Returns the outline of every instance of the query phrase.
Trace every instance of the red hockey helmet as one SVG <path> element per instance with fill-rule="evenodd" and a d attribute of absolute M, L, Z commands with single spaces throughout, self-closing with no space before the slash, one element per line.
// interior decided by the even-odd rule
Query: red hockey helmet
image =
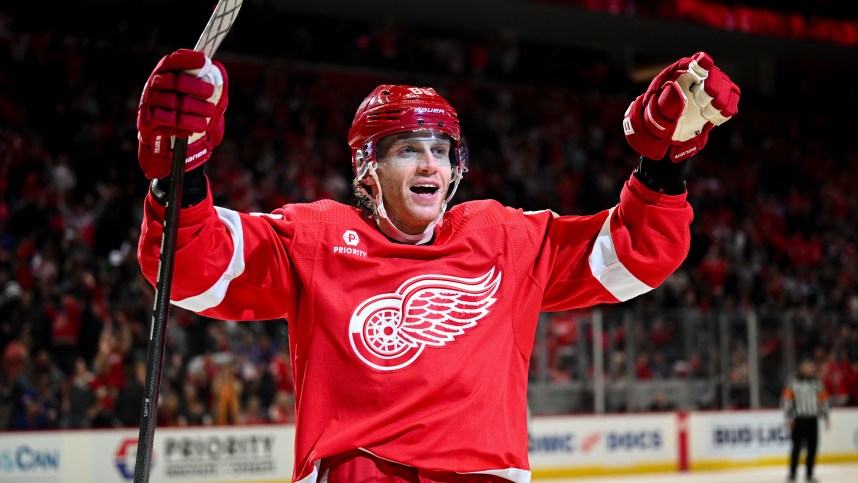
<path fill-rule="evenodd" d="M 444 134 L 451 138 L 451 163 L 460 168 L 460 172 L 467 170 L 467 154 L 462 137 L 458 116 L 454 108 L 432 88 L 400 85 L 380 85 L 365 98 L 356 111 L 348 136 L 348 142 L 352 151 L 352 165 L 355 175 L 361 178 L 366 172 L 366 166 L 375 160 L 378 140 L 386 136 L 403 132 L 420 131 L 432 131 Z"/>

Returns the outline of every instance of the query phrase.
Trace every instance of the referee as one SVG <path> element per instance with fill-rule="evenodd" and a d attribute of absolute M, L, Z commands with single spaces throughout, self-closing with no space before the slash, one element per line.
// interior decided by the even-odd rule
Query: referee
<path fill-rule="evenodd" d="M 813 476 L 818 439 L 818 419 L 821 415 L 825 420 L 826 430 L 830 429 L 829 415 L 828 394 L 822 382 L 816 374 L 816 365 L 812 359 L 806 358 L 800 362 L 797 373 L 788 379 L 782 394 L 781 404 L 786 416 L 787 423 L 791 431 L 792 447 L 789 471 L 788 482 L 796 482 L 796 475 L 800 452 L 803 444 L 807 444 L 806 467 L 806 483 L 819 483 Z"/>

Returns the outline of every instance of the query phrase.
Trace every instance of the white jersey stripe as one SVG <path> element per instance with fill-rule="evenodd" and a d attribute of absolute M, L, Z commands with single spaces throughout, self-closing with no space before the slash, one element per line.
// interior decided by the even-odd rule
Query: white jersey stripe
<path fill-rule="evenodd" d="M 596 240 L 589 258 L 589 263 L 593 276 L 613 295 L 620 301 L 625 301 L 652 290 L 654 288 L 647 285 L 634 276 L 619 260 L 611 237 L 610 228 L 611 217 L 616 207 L 610 209 L 607 217 Z"/>
<path fill-rule="evenodd" d="M 245 269 L 243 242 L 243 232 L 240 218 L 238 212 L 215 206 L 220 219 L 232 236 L 234 248 L 232 257 L 226 270 L 214 285 L 201 294 L 177 301 L 171 300 L 172 304 L 194 312 L 199 312 L 216 306 L 221 303 L 225 296 L 228 287 L 231 281 L 241 275 Z"/>
<path fill-rule="evenodd" d="M 487 474 L 504 478 L 516 483 L 531 483 L 531 471 L 515 468 L 506 468 L 508 469 L 489 470 L 463 473 L 466 474 Z"/>
<path fill-rule="evenodd" d="M 327 477 L 328 479 L 327 470 L 320 480 L 319 478 L 319 467 L 322 460 L 318 460 L 313 463 L 313 469 L 311 473 L 307 476 L 295 482 L 296 483 L 327 483 Z"/>

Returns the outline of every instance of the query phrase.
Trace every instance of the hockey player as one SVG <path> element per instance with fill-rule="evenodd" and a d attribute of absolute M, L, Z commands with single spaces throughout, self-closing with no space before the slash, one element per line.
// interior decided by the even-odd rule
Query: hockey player
<path fill-rule="evenodd" d="M 222 138 L 228 87 L 226 69 L 198 53 L 182 50 L 164 57 L 148 80 L 138 112 L 139 161 L 152 186 L 147 196 L 138 256 L 146 279 L 155 284 L 171 152 L 170 135 L 191 134 L 176 254 L 172 303 L 209 317 L 234 320 L 287 319 L 296 397 L 295 482 L 529 482 L 526 402 L 528 365 L 539 313 L 628 300 L 661 284 L 682 262 L 688 252 L 692 211 L 686 200 L 684 163 L 705 145 L 710 129 L 736 114 L 740 89 L 701 52 L 667 67 L 630 106 L 622 122 L 628 142 L 642 156 L 614 207 L 590 216 L 561 216 L 550 211 L 526 212 L 488 200 L 466 202 L 445 210 L 469 166 L 457 112 L 432 88 L 380 85 L 358 107 L 348 137 L 360 208 L 325 200 L 307 204 L 289 204 L 270 213 L 241 213 L 214 205 L 202 167 Z"/>

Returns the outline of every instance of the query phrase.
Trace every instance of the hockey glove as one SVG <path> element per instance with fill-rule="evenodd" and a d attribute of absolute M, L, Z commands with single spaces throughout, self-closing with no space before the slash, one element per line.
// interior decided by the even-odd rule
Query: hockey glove
<path fill-rule="evenodd" d="M 684 161 L 703 149 L 708 139 L 709 132 L 712 128 L 725 122 L 736 114 L 740 93 L 739 87 L 715 65 L 711 57 L 702 51 L 691 57 L 683 58 L 664 69 L 650 84 L 646 92 L 633 101 L 624 115 L 623 126 L 627 141 L 639 154 L 654 160 L 661 160 L 666 154 L 672 162 Z"/>
<path fill-rule="evenodd" d="M 224 67 L 218 62 L 213 62 L 202 53 L 185 49 L 181 49 L 162 58 L 150 76 L 144 88 L 137 114 L 138 142 L 138 160 L 145 175 L 148 179 L 162 178 L 169 175 L 175 136 L 188 136 L 185 170 L 190 170 L 203 164 L 211 157 L 212 149 L 222 142 L 224 131 L 224 115 L 228 102 L 228 79 Z"/>

